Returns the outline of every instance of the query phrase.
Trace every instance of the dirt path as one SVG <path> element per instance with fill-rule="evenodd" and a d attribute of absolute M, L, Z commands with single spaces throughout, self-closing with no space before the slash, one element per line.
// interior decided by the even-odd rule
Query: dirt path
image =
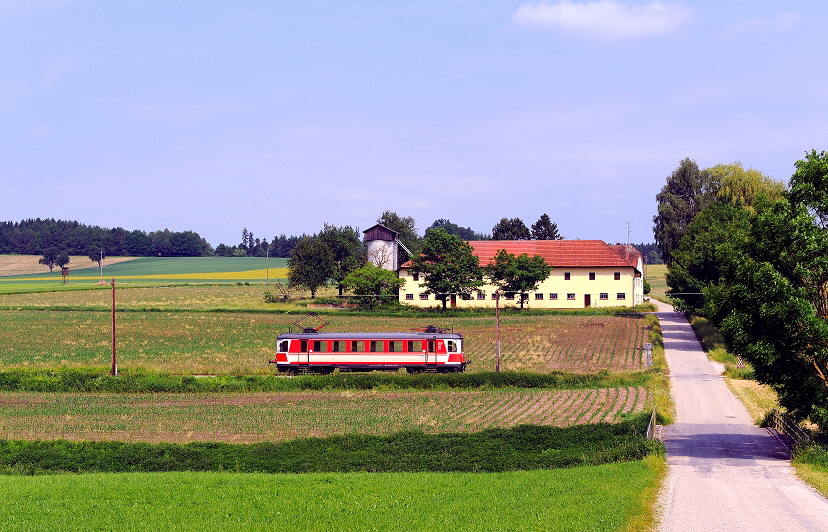
<path fill-rule="evenodd" d="M 660 497 L 662 531 L 759 531 L 828 530 L 828 501 L 795 476 L 784 447 L 765 430 L 755 426 L 744 407 L 732 394 L 701 348 L 685 318 L 673 311 L 671 306 L 657 302 L 665 344 L 665 352 L 670 371 L 672 395 L 676 405 L 676 422 L 664 430 L 669 473 Z"/>

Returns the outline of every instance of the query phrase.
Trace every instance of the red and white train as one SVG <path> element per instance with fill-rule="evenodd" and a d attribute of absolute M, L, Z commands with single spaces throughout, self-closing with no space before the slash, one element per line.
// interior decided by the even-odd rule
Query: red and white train
<path fill-rule="evenodd" d="M 378 370 L 393 371 L 404 368 L 410 373 L 429 371 L 444 373 L 451 372 L 463 372 L 470 361 L 466 360 L 463 349 L 463 335 L 429 326 L 423 329 L 407 332 L 383 333 L 356 333 L 336 332 L 320 333 L 318 329 L 306 328 L 302 332 L 281 334 L 277 339 L 276 359 L 269 362 L 277 365 L 278 371 L 293 375 L 302 372 L 315 372 L 326 374 L 336 369 L 353 372 Z"/>

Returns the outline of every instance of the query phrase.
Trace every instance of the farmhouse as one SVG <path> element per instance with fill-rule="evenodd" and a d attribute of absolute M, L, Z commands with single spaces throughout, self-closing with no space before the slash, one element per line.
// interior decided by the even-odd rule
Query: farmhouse
<path fill-rule="evenodd" d="M 474 253 L 478 258 L 481 266 L 487 265 L 501 248 L 515 255 L 526 253 L 530 256 L 541 255 L 553 269 L 549 277 L 540 283 L 537 290 L 529 293 L 524 305 L 533 308 L 571 308 L 625 306 L 632 306 L 643 302 L 643 262 L 641 253 L 630 245 L 610 245 L 600 240 L 510 240 L 506 241 L 469 241 Z M 398 297 L 401 303 L 424 307 L 440 304 L 433 294 L 427 294 L 421 285 L 421 279 L 411 272 L 411 261 L 399 266 L 398 275 L 407 280 Z M 449 305 L 459 307 L 495 307 L 495 286 L 485 284 L 467 300 L 453 296 Z M 520 295 L 506 294 L 499 300 L 502 306 L 519 305 Z"/>

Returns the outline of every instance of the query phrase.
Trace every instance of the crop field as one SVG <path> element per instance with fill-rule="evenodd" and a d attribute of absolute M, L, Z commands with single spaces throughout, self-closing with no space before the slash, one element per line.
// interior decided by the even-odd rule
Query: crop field
<path fill-rule="evenodd" d="M 475 432 L 490 428 L 505 428 L 525 424 L 556 426 L 617 421 L 626 415 L 642 411 L 649 396 L 643 387 L 577 390 L 520 390 L 408 392 L 367 391 L 230 394 L 125 394 L 121 395 L 0 393 L 0 439 L 58 439 L 91 441 L 174 442 L 209 441 L 243 443 L 290 440 L 300 437 L 322 437 L 352 433 L 381 434 L 418 430 L 428 433 L 457 432 Z"/>
<path fill-rule="evenodd" d="M 286 277 L 287 269 L 286 258 L 239 257 L 114 257 L 103 260 L 103 276 L 105 280 L 113 279 L 129 282 L 147 281 L 151 282 L 192 280 L 198 282 L 245 280 L 263 280 L 267 277 L 273 279 Z M 16 282 L 62 283 L 62 276 L 59 267 L 50 273 L 45 266 L 37 264 L 38 256 L 0 255 L 0 284 Z M 72 284 L 88 283 L 100 279 L 101 273 L 96 264 L 87 257 L 70 257 L 68 282 Z"/>
<path fill-rule="evenodd" d="M 260 374 L 273 371 L 266 361 L 273 356 L 275 338 L 293 323 L 304 318 L 286 314 L 226 312 L 135 312 L 119 312 L 117 319 L 117 349 L 121 367 L 142 367 L 182 374 Z M 509 315 L 501 319 L 502 369 L 542 372 L 555 370 L 582 373 L 602 371 L 637 371 L 643 369 L 640 350 L 647 333 L 643 319 L 639 315 L 623 316 L 545 315 L 530 316 Z M 0 367 L 106 366 L 110 356 L 110 313 L 102 311 L 0 310 L 0 346 Z M 464 335 L 467 355 L 473 362 L 468 371 L 493 370 L 495 354 L 495 322 L 491 316 L 450 318 L 439 326 L 452 326 Z M 324 318 L 330 322 L 325 331 L 407 331 L 426 324 L 422 318 L 332 314 Z"/>
<path fill-rule="evenodd" d="M 657 265 L 646 265 L 646 277 L 651 286 L 651 291 L 650 296 L 661 301 L 668 302 L 669 298 L 665 295 L 668 288 L 665 277 L 668 267 L 664 264 Z"/>
<path fill-rule="evenodd" d="M 642 509 L 641 493 L 649 488 L 657 478 L 656 470 L 639 461 L 590 467 L 483 474 L 473 473 L 420 473 L 274 474 L 204 473 L 144 473 L 35 476 L 0 476 L 0 508 L 4 530 L 201 530 L 459 530 L 580 530 L 601 531 L 624 530 Z"/>

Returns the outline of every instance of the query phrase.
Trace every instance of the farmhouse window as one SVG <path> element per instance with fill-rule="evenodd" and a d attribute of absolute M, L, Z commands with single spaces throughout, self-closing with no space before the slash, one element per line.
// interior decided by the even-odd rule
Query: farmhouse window
<path fill-rule="evenodd" d="M 421 293 L 419 297 L 420 297 L 420 300 L 428 300 L 428 293 Z"/>
<path fill-rule="evenodd" d="M 491 295 L 491 299 L 494 300 L 498 299 L 497 298 L 497 294 L 496 293 L 492 293 Z"/>
<path fill-rule="evenodd" d="M 538 300 L 543 300 L 543 294 L 541 293 L 536 293 L 535 295 L 535 299 Z"/>
<path fill-rule="evenodd" d="M 549 299 L 552 300 L 557 300 L 558 298 L 558 294 L 556 293 L 550 293 L 549 295 Z"/>
<path fill-rule="evenodd" d="M 414 281 L 419 281 L 419 273 L 413 273 L 412 276 Z"/>
<path fill-rule="evenodd" d="M 567 295 L 567 299 L 570 300 L 575 300 L 575 294 L 573 293 L 568 293 Z"/>
<path fill-rule="evenodd" d="M 624 293 L 617 293 L 617 299 L 622 300 L 624 300 L 626 298 L 626 294 Z"/>
<path fill-rule="evenodd" d="M 513 300 L 515 296 L 515 294 L 513 293 L 507 293 L 506 295 L 506 299 L 509 300 Z"/>
<path fill-rule="evenodd" d="M 479 291 L 477 294 L 477 299 L 480 300 L 485 300 L 486 298 L 485 292 Z"/>
<path fill-rule="evenodd" d="M 619 272 L 614 272 L 614 280 L 620 280 L 621 278 L 621 273 Z"/>
<path fill-rule="evenodd" d="M 414 294 L 410 293 L 407 293 L 406 296 L 406 300 L 413 300 L 414 298 Z"/>
<path fill-rule="evenodd" d="M 383 352 L 384 350 L 384 342 L 382 341 L 370 341 L 370 352 Z"/>
<path fill-rule="evenodd" d="M 564 280 L 570 280 L 571 278 L 570 272 L 565 272 L 564 275 Z"/>
<path fill-rule="evenodd" d="M 596 275 L 595 272 L 589 272 L 589 280 L 594 280 L 596 279 Z"/>
<path fill-rule="evenodd" d="M 608 300 L 608 293 L 600 293 L 600 296 L 599 296 L 601 300 Z"/>

